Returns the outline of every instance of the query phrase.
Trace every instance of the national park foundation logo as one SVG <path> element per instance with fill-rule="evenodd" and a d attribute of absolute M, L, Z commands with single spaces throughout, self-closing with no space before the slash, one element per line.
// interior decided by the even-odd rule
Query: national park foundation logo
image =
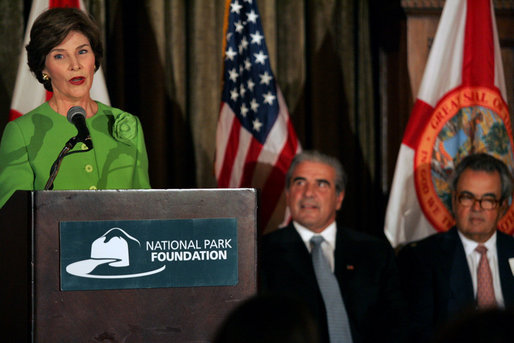
<path fill-rule="evenodd" d="M 84 221 L 60 221 L 60 261 L 61 291 L 85 290 L 120 289 L 215 286 L 232 286 L 238 284 L 238 263 L 237 218 L 194 218 L 190 219 L 142 220 Z"/>
<path fill-rule="evenodd" d="M 414 159 L 414 179 L 418 198 L 424 214 L 437 231 L 446 231 L 454 225 L 454 221 L 451 211 L 451 191 L 448 179 L 455 167 L 461 159 L 470 153 L 486 152 L 505 162 L 507 166 L 514 166 L 512 149 L 513 145 L 510 119 L 507 106 L 498 91 L 483 87 L 462 87 L 451 92 L 443 98 L 434 110 L 431 118 L 421 135 Z M 499 223 L 499 229 L 509 234 L 514 233 L 514 206 L 511 204 L 507 212 Z"/>

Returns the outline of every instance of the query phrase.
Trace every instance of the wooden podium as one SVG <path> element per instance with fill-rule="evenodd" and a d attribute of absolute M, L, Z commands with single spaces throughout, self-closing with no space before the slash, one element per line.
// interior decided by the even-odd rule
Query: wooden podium
<path fill-rule="evenodd" d="M 256 292 L 257 227 L 256 223 L 257 195 L 254 189 L 196 189 L 188 190 L 57 191 L 16 192 L 0 211 L 2 296 L 2 341 L 27 342 L 206 342 L 211 340 L 218 326 L 229 312 L 240 302 Z M 133 289 L 122 289 L 61 291 L 60 246 L 59 224 L 68 221 L 156 220 L 192 219 L 197 218 L 237 218 L 237 284 L 230 286 L 174 287 Z"/>

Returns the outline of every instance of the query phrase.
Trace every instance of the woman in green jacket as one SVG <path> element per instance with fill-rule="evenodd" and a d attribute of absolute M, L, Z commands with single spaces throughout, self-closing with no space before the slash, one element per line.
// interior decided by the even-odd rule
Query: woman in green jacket
<path fill-rule="evenodd" d="M 68 140 L 77 134 L 77 128 L 66 119 L 69 108 L 80 105 L 85 111 L 85 120 L 94 147 L 91 151 L 84 143 L 77 143 L 70 152 L 82 151 L 65 156 L 53 184 L 53 189 L 66 190 L 150 188 L 148 173 L 148 161 L 142 128 L 138 118 L 128 113 L 93 100 L 90 95 L 94 74 L 101 64 L 102 50 L 99 28 L 85 13 L 77 9 L 57 8 L 43 12 L 34 23 L 27 48 L 29 67 L 36 77 L 52 95 L 49 101 L 6 125 L 0 144 L 0 208 L 16 190 L 43 190 L 48 180 L 52 165 Z"/>

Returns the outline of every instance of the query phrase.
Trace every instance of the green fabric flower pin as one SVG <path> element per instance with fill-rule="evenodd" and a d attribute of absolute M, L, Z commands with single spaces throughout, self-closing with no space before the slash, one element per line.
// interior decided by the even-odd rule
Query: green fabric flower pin
<path fill-rule="evenodd" d="M 132 145 L 135 144 L 134 140 L 137 134 L 137 123 L 136 118 L 132 115 L 126 112 L 123 112 L 116 116 L 113 126 L 113 137 L 117 140 L 128 145 Z"/>

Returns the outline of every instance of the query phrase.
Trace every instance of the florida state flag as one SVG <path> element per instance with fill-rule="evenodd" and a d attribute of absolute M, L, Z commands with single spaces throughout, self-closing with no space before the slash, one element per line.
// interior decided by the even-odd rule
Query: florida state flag
<path fill-rule="evenodd" d="M 446 231 L 454 225 L 451 209 L 451 193 L 448 179 L 454 168 L 469 153 L 486 152 L 502 160 L 513 170 L 513 145 L 511 125 L 506 100 L 506 91 L 493 7 L 491 0 L 448 0 L 445 5 L 430 53 L 419 92 L 403 139 L 398 158 L 385 220 L 385 234 L 394 247 L 410 241 L 420 239 L 439 231 Z M 514 232 L 514 210 L 512 205 L 499 224 L 500 229 L 510 234 Z"/>
<path fill-rule="evenodd" d="M 59 7 L 72 7 L 79 8 L 85 11 L 85 7 L 82 0 L 33 0 L 28 22 L 25 34 L 23 47 L 20 56 L 15 87 L 11 104 L 11 108 L 9 116 L 9 120 L 13 120 L 35 108 L 40 105 L 45 101 L 51 98 L 52 93 L 45 90 L 42 84 L 37 81 L 34 75 L 32 75 L 27 64 L 27 53 L 25 47 L 29 42 L 30 38 L 30 31 L 35 20 L 41 13 L 50 8 Z M 102 70 L 100 68 L 95 74 L 91 91 L 91 97 L 105 104 L 110 105 L 110 102 Z"/>

